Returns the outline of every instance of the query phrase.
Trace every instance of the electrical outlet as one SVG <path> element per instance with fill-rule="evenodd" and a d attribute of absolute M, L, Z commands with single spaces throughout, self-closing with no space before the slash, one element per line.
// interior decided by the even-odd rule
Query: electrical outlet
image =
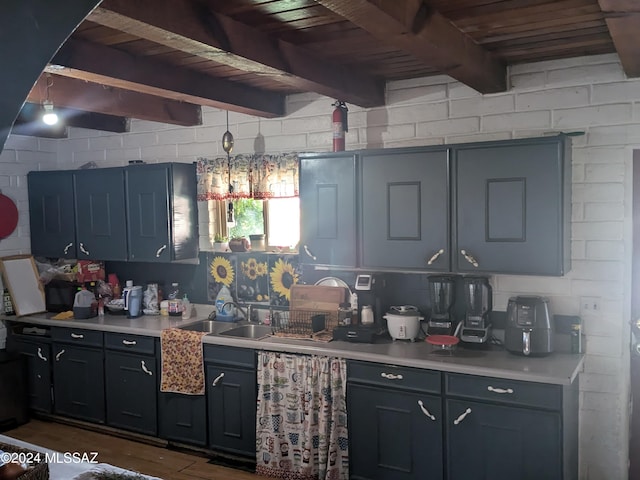
<path fill-rule="evenodd" d="M 580 307 L 581 313 L 592 313 L 596 312 L 600 310 L 600 297 L 580 297 Z"/>

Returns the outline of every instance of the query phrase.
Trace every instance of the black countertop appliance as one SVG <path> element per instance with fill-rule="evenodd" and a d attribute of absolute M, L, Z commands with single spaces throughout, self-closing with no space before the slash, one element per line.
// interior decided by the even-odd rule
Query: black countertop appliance
<path fill-rule="evenodd" d="M 553 351 L 553 346 L 551 316 L 549 312 L 548 299 L 540 296 L 518 296 L 509 298 L 507 309 L 507 319 L 505 329 L 505 349 L 514 354 L 538 356 L 549 354 Z"/>

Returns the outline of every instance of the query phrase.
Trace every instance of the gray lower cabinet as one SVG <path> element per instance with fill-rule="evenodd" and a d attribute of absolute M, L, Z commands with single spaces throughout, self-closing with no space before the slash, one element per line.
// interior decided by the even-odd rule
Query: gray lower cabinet
<path fill-rule="evenodd" d="M 340 153 L 306 154 L 300 156 L 300 205 L 301 219 L 300 262 L 308 264 L 323 264 L 345 266 L 356 266 L 357 259 L 356 216 L 356 156 L 352 153 Z"/>
<path fill-rule="evenodd" d="M 564 275 L 570 268 L 570 244 L 571 158 L 570 137 L 559 136 L 503 142 L 488 142 L 455 147 L 453 151 L 455 170 L 455 231 L 456 241 L 453 268 L 460 273 L 478 272 L 547 275 Z"/>
<path fill-rule="evenodd" d="M 456 374 L 445 374 L 447 479 L 452 480 L 539 480 L 573 480 L 578 478 L 578 379 L 570 386 L 552 385 Z"/>
<path fill-rule="evenodd" d="M 141 336 L 115 333 L 105 333 L 105 375 L 106 397 L 106 423 L 111 426 L 154 436 L 157 436 L 157 400 L 159 384 L 155 352 L 155 343 L 153 338 Z"/>
<path fill-rule="evenodd" d="M 208 446 L 212 449 L 254 458 L 256 453 L 256 407 L 257 395 L 256 372 L 256 358 L 253 350 L 211 345 L 204 346 L 206 369 L 208 430 L 209 438 Z"/>
<path fill-rule="evenodd" d="M 362 179 L 361 192 L 361 225 L 362 237 L 361 266 L 367 268 L 394 268 L 445 271 L 450 270 L 449 255 L 449 169 L 448 152 L 445 148 L 386 150 L 363 152 L 361 162 Z"/>
<path fill-rule="evenodd" d="M 158 393 L 158 437 L 168 440 L 181 443 L 200 446 L 205 446 L 207 442 L 206 399 L 204 395 L 200 396 L 162 392 Z"/>
<path fill-rule="evenodd" d="M 98 331 L 56 327 L 51 327 L 52 345 L 54 398 L 54 413 L 97 423 L 105 423 L 104 355 L 103 350 L 103 333 Z"/>
<path fill-rule="evenodd" d="M 205 395 L 189 395 L 158 391 L 158 436 L 169 441 L 205 447 L 207 443 L 207 426 L 206 399 Z M 156 338 L 156 353 L 159 370 L 161 375 L 161 356 L 160 339 Z"/>
<path fill-rule="evenodd" d="M 45 413 L 51 413 L 53 406 L 52 398 L 51 359 L 51 347 L 50 342 L 44 340 L 40 340 L 36 337 L 22 336 L 10 333 L 7 339 L 7 350 L 13 352 L 19 353 L 27 357 L 28 390 L 29 398 L 29 406 L 32 410 Z M 27 337 L 26 339 L 20 337 Z"/>
<path fill-rule="evenodd" d="M 441 373 L 432 371 L 350 361 L 348 367 L 347 401 L 349 432 L 350 479 L 406 479 L 443 480 L 443 422 L 440 392 L 441 386 Z"/>

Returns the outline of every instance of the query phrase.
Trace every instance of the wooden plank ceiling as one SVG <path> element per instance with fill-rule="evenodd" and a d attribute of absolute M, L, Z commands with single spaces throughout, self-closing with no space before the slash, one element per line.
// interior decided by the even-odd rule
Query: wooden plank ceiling
<path fill-rule="evenodd" d="M 87 127 L 119 131 L 125 123 L 112 121 L 116 118 L 136 118 L 180 125 L 198 125 L 201 121 L 200 106 L 205 105 L 269 118 L 285 116 L 285 97 L 292 93 L 313 92 L 363 107 L 383 106 L 387 81 L 442 74 L 446 74 L 484 94 L 506 90 L 506 66 L 522 63 L 617 52 L 628 77 L 640 76 L 640 2 L 636 0 L 195 0 L 104 0 L 83 22 L 54 57 L 27 99 L 36 106 L 48 98 L 57 106 L 102 115 L 95 117 L 75 115 L 74 126 L 85 121 Z"/>

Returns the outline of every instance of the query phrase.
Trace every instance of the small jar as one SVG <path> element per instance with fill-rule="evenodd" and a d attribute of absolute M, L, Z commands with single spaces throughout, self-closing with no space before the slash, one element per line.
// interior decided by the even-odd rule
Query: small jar
<path fill-rule="evenodd" d="M 374 314 L 372 308 L 373 307 L 369 305 L 365 305 L 362 307 L 361 314 L 361 323 L 364 325 L 372 325 L 374 322 Z"/>
<path fill-rule="evenodd" d="M 256 235 L 251 235 L 249 236 L 251 244 L 251 250 L 254 251 L 265 251 L 266 249 L 265 235 L 263 234 L 254 234 Z"/>
<path fill-rule="evenodd" d="M 338 321 L 339 325 L 351 325 L 351 316 L 352 312 L 349 303 L 341 303 L 338 310 Z"/>
<path fill-rule="evenodd" d="M 171 316 L 181 316 L 183 308 L 182 307 L 182 300 L 180 299 L 170 299 L 168 302 L 168 314 Z"/>
<path fill-rule="evenodd" d="M 580 322 L 575 322 L 571 324 L 571 352 L 574 353 L 579 353 L 577 354 L 583 353 L 582 348 L 582 327 Z"/>
<path fill-rule="evenodd" d="M 169 301 L 167 300 L 162 300 L 160 303 L 160 314 L 163 316 L 168 316 L 169 314 Z"/>

